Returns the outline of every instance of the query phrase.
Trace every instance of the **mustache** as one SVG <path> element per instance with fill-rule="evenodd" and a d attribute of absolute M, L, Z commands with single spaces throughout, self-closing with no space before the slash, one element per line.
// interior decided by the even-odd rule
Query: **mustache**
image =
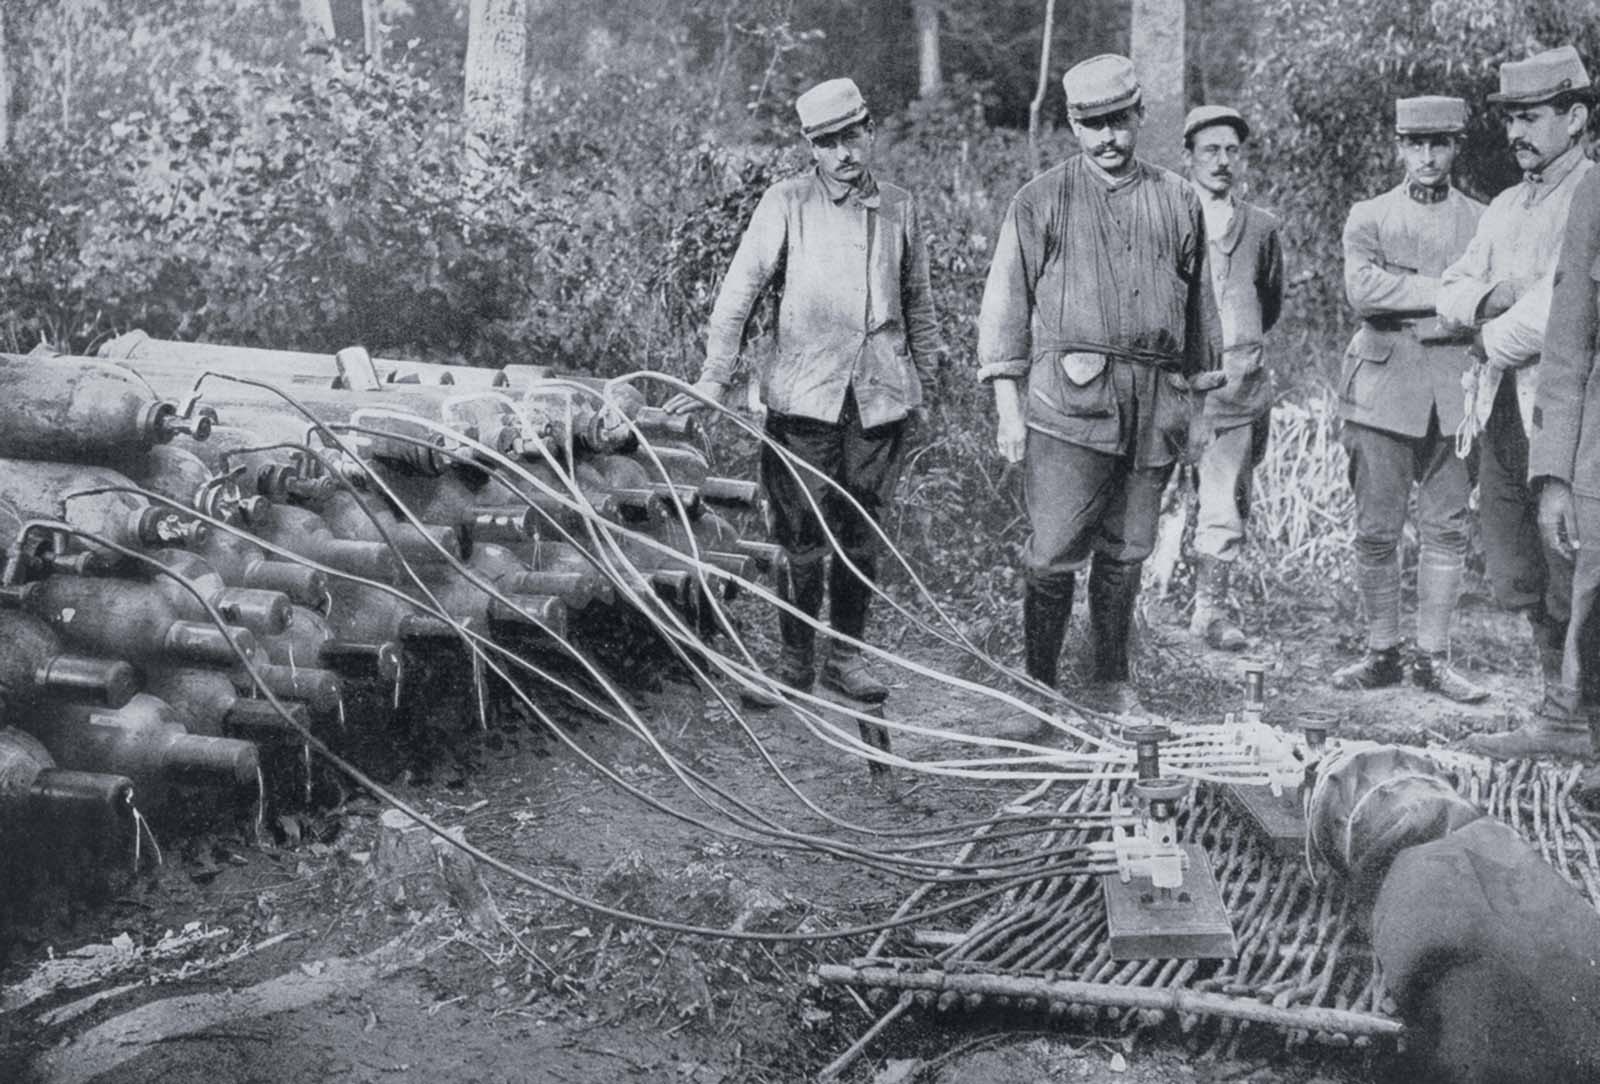
<path fill-rule="evenodd" d="M 1523 151 L 1527 151 L 1533 153 L 1539 153 L 1539 149 L 1528 141 L 1518 139 L 1512 142 L 1511 145 L 1512 152 Z"/>

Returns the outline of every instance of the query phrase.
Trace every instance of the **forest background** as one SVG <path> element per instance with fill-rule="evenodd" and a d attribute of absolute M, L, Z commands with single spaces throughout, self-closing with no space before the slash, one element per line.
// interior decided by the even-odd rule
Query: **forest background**
<path fill-rule="evenodd" d="M 1016 496 L 993 449 L 989 397 L 974 381 L 975 321 L 993 236 L 1010 196 L 1034 171 L 1026 131 L 1044 24 L 1045 0 L 513 0 L 528 37 L 519 104 L 506 138 L 471 147 L 465 98 L 470 0 L 3 0 L 0 186 L 0 348 L 21 352 L 43 339 L 81 354 L 118 332 L 325 352 L 358 343 L 383 356 L 547 364 L 609 375 L 650 367 L 693 379 L 714 292 L 757 196 L 768 183 L 807 164 L 791 114 L 795 93 L 824 77 L 854 76 L 880 119 L 879 174 L 916 192 L 929 238 L 936 301 L 946 343 L 940 397 L 916 443 L 891 529 L 919 567 L 940 569 L 939 587 L 968 600 L 976 633 L 1011 625 L 1013 551 L 1022 539 Z M 1342 297 L 1339 234 L 1348 206 L 1398 179 L 1389 132 L 1394 97 L 1420 93 L 1459 93 L 1476 107 L 1457 182 L 1486 200 L 1516 176 L 1495 119 L 1481 107 L 1500 62 L 1567 41 L 1600 60 L 1600 2 L 1583 0 L 1188 0 L 1186 14 L 1189 99 L 1236 104 L 1254 125 L 1246 196 L 1283 216 L 1292 283 L 1287 313 L 1269 348 L 1282 397 L 1255 518 L 1257 592 L 1343 579 L 1350 510 L 1329 392 L 1352 321 Z M 1040 149 L 1045 165 L 1070 152 L 1058 74 L 1077 59 L 1130 46 L 1129 0 L 1063 0 L 1056 7 Z"/>

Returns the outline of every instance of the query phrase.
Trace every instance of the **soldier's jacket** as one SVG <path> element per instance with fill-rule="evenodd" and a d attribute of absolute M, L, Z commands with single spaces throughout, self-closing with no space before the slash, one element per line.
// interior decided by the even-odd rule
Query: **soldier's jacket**
<path fill-rule="evenodd" d="M 1600 325 L 1597 315 L 1597 291 L 1600 287 L 1600 170 L 1592 170 L 1581 179 L 1572 202 L 1552 288 L 1552 301 L 1540 368 L 1542 372 L 1533 414 L 1529 469 L 1530 479 L 1546 477 L 1567 481 L 1579 495 L 1600 499 L 1600 379 L 1596 373 L 1595 354 Z"/>
<path fill-rule="evenodd" d="M 1238 200 L 1231 223 L 1221 237 L 1209 237 L 1206 261 L 1215 293 L 1223 345 L 1222 367 L 1227 377 L 1227 385 L 1206 395 L 1204 409 L 1207 419 L 1218 429 L 1250 423 L 1270 409 L 1273 398 L 1272 374 L 1264 360 L 1264 336 L 1275 324 L 1282 310 L 1284 267 L 1277 217 L 1262 208 Z"/>
<path fill-rule="evenodd" d="M 1345 420 L 1404 436 L 1423 437 L 1436 409 L 1442 433 L 1452 434 L 1463 418 L 1462 375 L 1470 363 L 1465 348 L 1471 335 L 1442 329 L 1434 311 L 1441 273 L 1468 248 L 1485 207 L 1450 187 L 1442 200 L 1415 199 L 1408 181 L 1385 193 L 1357 204 L 1350 211 L 1343 233 L 1345 291 L 1362 322 L 1347 349 L 1340 384 L 1340 410 Z"/>
<path fill-rule="evenodd" d="M 1182 454 L 1195 408 L 1186 378 L 1218 365 L 1221 343 L 1215 300 L 1204 266 L 1206 239 L 1199 200 L 1186 180 L 1139 160 L 1125 178 L 1108 178 L 1081 153 L 1037 176 L 1016 194 L 1003 220 L 986 283 L 978 321 L 979 379 L 1027 378 L 1026 425 L 1063 441 L 1109 454 L 1129 455 L 1139 467 L 1165 466 Z"/>

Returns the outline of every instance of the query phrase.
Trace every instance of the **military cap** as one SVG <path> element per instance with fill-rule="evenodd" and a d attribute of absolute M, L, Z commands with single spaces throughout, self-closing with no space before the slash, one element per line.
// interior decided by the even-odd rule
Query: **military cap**
<path fill-rule="evenodd" d="M 799 96 L 795 104 L 803 133 L 809 140 L 842 130 L 869 118 L 868 109 L 857 85 L 850 78 L 836 78 L 819 83 Z"/>
<path fill-rule="evenodd" d="M 1242 115 L 1235 108 L 1219 105 L 1201 105 L 1189 111 L 1185 119 L 1183 129 L 1183 137 L 1186 142 L 1200 129 L 1217 124 L 1227 124 L 1234 128 L 1241 141 L 1249 138 L 1250 128 Z"/>
<path fill-rule="evenodd" d="M 1449 96 L 1421 96 L 1397 99 L 1395 103 L 1395 131 L 1397 135 L 1457 134 L 1465 131 L 1468 118 L 1468 105 L 1463 99 Z"/>
<path fill-rule="evenodd" d="M 1132 62 L 1126 57 L 1108 53 L 1089 58 L 1068 69 L 1062 80 L 1070 119 L 1080 120 L 1112 114 L 1137 105 L 1141 99 L 1141 90 Z"/>
<path fill-rule="evenodd" d="M 1501 63 L 1499 70 L 1500 90 L 1487 96 L 1490 102 L 1505 105 L 1535 105 L 1547 102 L 1562 94 L 1575 91 L 1587 91 L 1591 85 L 1590 78 L 1576 49 L 1570 45 L 1564 45 L 1519 61 Z"/>

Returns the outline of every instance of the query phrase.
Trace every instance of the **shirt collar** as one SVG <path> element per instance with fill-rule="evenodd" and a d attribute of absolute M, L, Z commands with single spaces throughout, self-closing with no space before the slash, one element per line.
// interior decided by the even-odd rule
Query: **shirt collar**
<path fill-rule="evenodd" d="M 1407 195 L 1412 201 L 1423 204 L 1433 204 L 1445 201 L 1448 197 L 1450 189 L 1448 183 L 1431 186 L 1424 185 L 1408 181 L 1406 189 Z"/>
<path fill-rule="evenodd" d="M 861 179 L 856 185 L 842 184 L 825 175 L 819 167 L 815 172 L 816 179 L 831 202 L 838 205 L 850 199 L 866 208 L 876 209 L 880 206 L 881 198 L 878 185 L 869 172 L 863 172 Z"/>
<path fill-rule="evenodd" d="M 1091 174 L 1110 191 L 1117 191 L 1132 184 L 1139 178 L 1141 172 L 1138 160 L 1133 161 L 1129 170 L 1121 176 L 1114 176 L 1101 167 L 1088 154 L 1084 153 L 1078 156 Z"/>
<path fill-rule="evenodd" d="M 1576 144 L 1541 171 L 1530 171 L 1524 175 L 1524 182 L 1528 190 L 1524 204 L 1529 206 L 1541 201 L 1567 178 L 1585 157 L 1584 149 L 1581 144 Z"/>

